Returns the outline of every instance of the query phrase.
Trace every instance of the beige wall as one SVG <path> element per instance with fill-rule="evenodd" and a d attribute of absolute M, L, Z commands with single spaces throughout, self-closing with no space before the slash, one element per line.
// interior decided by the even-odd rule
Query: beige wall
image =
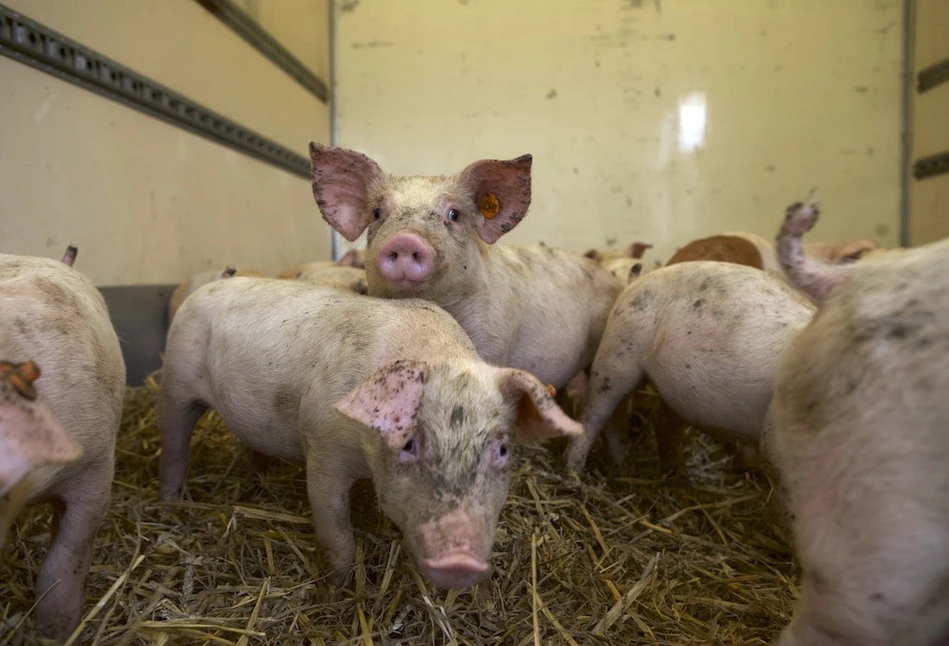
<path fill-rule="evenodd" d="M 69 241 L 80 245 L 79 268 L 99 284 L 175 283 L 203 268 L 228 264 L 274 271 L 303 259 L 319 260 L 329 256 L 329 236 L 313 202 L 308 181 L 5 58 L 0 58 L 0 178 L 0 252 L 58 256 Z M 188 0 L 11 0 L 7 5 L 305 156 L 309 140 L 329 141 L 329 109 L 195 2 Z M 328 28 L 326 17 L 309 25 L 309 44 L 292 23 L 293 16 L 327 14 L 326 0 L 282 0 L 258 18 L 279 39 L 286 34 L 289 48 L 327 82 Z"/>
<path fill-rule="evenodd" d="M 915 39 L 913 97 L 912 101 L 913 159 L 949 151 L 949 83 L 945 83 L 922 94 L 915 94 L 915 75 L 921 70 L 949 57 L 949 3 L 945 0 L 916 0 Z M 910 240 L 913 245 L 921 244 L 949 237 L 949 174 L 919 180 L 911 179 L 910 202 Z"/>
<path fill-rule="evenodd" d="M 827 213 L 813 237 L 824 240 L 869 236 L 895 245 L 899 234 L 901 9 L 899 0 L 715 0 L 517 0 L 463 0 L 456 2 L 364 0 L 337 4 L 338 144 L 366 152 L 392 173 L 438 173 L 459 170 L 477 157 L 510 158 L 529 151 L 534 155 L 534 199 L 530 214 L 505 240 L 514 243 L 544 242 L 578 251 L 642 240 L 656 244 L 651 257 L 665 258 L 690 238 L 740 228 L 772 237 L 786 205 L 817 186 Z"/>

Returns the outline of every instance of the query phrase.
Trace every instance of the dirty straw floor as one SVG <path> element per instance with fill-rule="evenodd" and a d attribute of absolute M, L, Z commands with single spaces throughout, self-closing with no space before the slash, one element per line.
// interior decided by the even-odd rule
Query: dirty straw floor
<path fill-rule="evenodd" d="M 195 438 L 187 504 L 161 504 L 157 499 L 158 444 L 154 410 L 155 383 L 130 392 L 119 442 L 112 508 L 100 530 L 88 588 L 85 625 L 78 643 L 117 644 L 605 644 L 722 645 L 769 644 L 791 614 L 796 574 L 769 477 L 738 474 L 721 447 L 699 435 L 690 443 L 688 478 L 660 480 L 651 434 L 633 430 L 631 455 L 623 469 L 608 474 L 599 455 L 591 458 L 591 471 L 578 487 L 562 475 L 558 447 L 521 450 L 498 532 L 490 579 L 461 594 L 435 590 L 422 580 L 400 545 L 398 531 L 370 511 L 358 519 L 356 581 L 346 590 L 332 590 L 321 578 L 311 531 L 302 470 L 290 465 L 277 465 L 262 480 L 249 477 L 236 445 L 216 416 L 204 417 Z M 32 644 L 32 583 L 48 541 L 49 511 L 39 508 L 22 514 L 0 559 L 0 644 Z"/>

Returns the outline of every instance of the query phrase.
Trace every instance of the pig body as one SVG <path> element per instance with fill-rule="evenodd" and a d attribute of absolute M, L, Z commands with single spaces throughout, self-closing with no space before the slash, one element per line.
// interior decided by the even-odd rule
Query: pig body
<path fill-rule="evenodd" d="M 168 320 L 170 325 L 186 298 L 202 286 L 214 281 L 234 276 L 265 277 L 262 273 L 252 270 L 239 270 L 229 266 L 222 269 L 210 269 L 195 274 L 192 278 L 176 287 L 169 300 L 168 313 Z"/>
<path fill-rule="evenodd" d="M 382 510 L 402 529 L 408 547 L 424 573 L 441 587 L 467 587 L 487 571 L 495 526 L 508 486 L 510 445 L 516 434 L 529 437 L 580 433 L 580 426 L 564 415 L 538 380 L 521 371 L 490 366 L 480 359 L 466 334 L 448 314 L 428 302 L 413 299 L 386 301 L 292 281 L 236 278 L 208 285 L 189 297 L 171 328 L 164 358 L 158 402 L 158 421 L 162 442 L 160 472 L 162 497 L 177 498 L 186 476 L 192 427 L 207 406 L 216 410 L 236 436 L 253 452 L 306 463 L 307 485 L 318 541 L 337 580 L 345 579 L 353 569 L 354 541 L 348 506 L 349 489 L 357 479 L 372 478 Z"/>
<path fill-rule="evenodd" d="M 87 279 L 58 260 L 0 254 L 0 342 L 0 357 L 12 361 L 32 361 L 42 369 L 34 384 L 37 395 L 35 405 L 47 410 L 81 448 L 81 456 L 67 463 L 39 464 L 18 485 L 23 502 L 51 501 L 55 520 L 51 543 L 35 584 L 38 599 L 36 618 L 38 633 L 63 640 L 78 625 L 84 601 L 84 583 L 93 554 L 93 540 L 109 501 L 114 469 L 114 445 L 120 421 L 125 385 L 125 368 L 118 340 L 101 294 Z"/>
<path fill-rule="evenodd" d="M 791 280 L 821 303 L 818 313 L 788 348 L 777 371 L 770 424 L 762 440 L 762 450 L 777 469 L 798 560 L 802 567 L 801 595 L 791 621 L 776 642 L 781 646 L 939 646 L 949 643 L 949 440 L 949 409 L 949 240 L 877 257 L 842 268 L 815 262 L 801 252 L 800 237 L 817 219 L 816 205 L 795 204 L 790 208 L 778 245 Z"/>
<path fill-rule="evenodd" d="M 593 260 L 543 245 L 523 246 L 493 244 L 525 216 L 530 202 L 530 155 L 507 161 L 483 160 L 470 165 L 458 175 L 431 177 L 385 175 L 371 159 L 357 152 L 310 143 L 314 196 L 324 218 L 349 241 L 367 231 L 366 267 L 369 295 L 387 298 L 420 298 L 435 302 L 451 314 L 471 338 L 480 356 L 490 363 L 526 370 L 559 389 L 590 364 L 610 309 L 624 283 Z"/>
<path fill-rule="evenodd" d="M 567 455 L 568 467 L 579 472 L 598 433 L 618 404 L 648 376 L 664 402 L 683 419 L 706 428 L 728 431 L 750 442 L 758 441 L 771 395 L 771 381 L 780 353 L 809 320 L 815 309 L 804 297 L 782 281 L 750 267 L 721 262 L 695 261 L 665 267 L 633 281 L 616 301 L 592 367 L 581 419 L 586 435 L 572 442 Z"/>

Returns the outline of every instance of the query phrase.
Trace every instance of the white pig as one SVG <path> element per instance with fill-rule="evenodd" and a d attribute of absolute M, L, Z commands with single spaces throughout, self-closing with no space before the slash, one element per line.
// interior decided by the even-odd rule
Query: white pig
<path fill-rule="evenodd" d="M 354 540 L 347 493 L 357 479 L 372 478 L 381 508 L 398 525 L 422 572 L 439 587 L 462 588 L 472 585 L 487 572 L 496 523 L 508 488 L 512 440 L 579 434 L 582 429 L 558 408 L 543 384 L 527 372 L 491 366 L 480 359 L 466 334 L 448 314 L 431 303 L 415 299 L 383 300 L 294 281 L 237 277 L 203 286 L 186 300 L 170 329 L 162 369 L 157 412 L 162 444 L 160 463 L 161 495 L 166 499 L 178 498 L 185 480 L 193 425 L 208 406 L 219 412 L 229 429 L 253 452 L 306 464 L 307 487 L 318 541 L 337 583 L 346 580 L 354 567 Z"/>
<path fill-rule="evenodd" d="M 366 269 L 369 295 L 387 298 L 421 298 L 435 302 L 451 314 L 471 338 L 481 357 L 490 363 L 526 370 L 558 389 L 590 365 L 612 304 L 625 283 L 591 259 L 543 245 L 523 246 L 493 244 L 526 216 L 531 198 L 531 155 L 505 161 L 477 160 L 455 176 L 386 176 L 374 161 L 355 151 L 310 143 L 314 197 L 325 220 L 350 242 L 367 230 Z"/>
<path fill-rule="evenodd" d="M 648 376 L 666 405 L 685 420 L 706 428 L 730 432 L 748 442 L 757 444 L 771 396 L 771 382 L 780 353 L 812 317 L 814 307 L 798 292 L 778 278 L 751 267 L 723 262 L 697 261 L 671 265 L 642 276 L 628 286 L 616 301 L 591 369 L 587 395 L 580 420 L 586 434 L 572 441 L 567 454 L 567 467 L 578 472 L 582 470 L 591 447 L 603 425 L 621 401 Z M 662 444 L 669 439 L 660 434 L 657 438 L 662 455 L 672 453 Z"/>
<path fill-rule="evenodd" d="M 118 338 L 111 324 L 106 305 L 99 291 L 82 275 L 59 260 L 0 254 L 0 357 L 13 362 L 33 361 L 43 372 L 32 385 L 37 392 L 37 415 L 45 406 L 82 449 L 82 456 L 69 464 L 39 465 L 24 478 L 28 502 L 51 501 L 54 514 L 53 532 L 48 554 L 42 563 L 36 583 L 36 623 L 39 634 L 62 640 L 78 625 L 84 602 L 84 584 L 93 554 L 94 537 L 108 505 L 114 470 L 114 446 L 121 415 L 126 374 Z"/>
<path fill-rule="evenodd" d="M 779 238 L 779 257 L 791 281 L 821 305 L 815 317 L 786 350 L 776 374 L 770 424 L 762 440 L 762 450 L 778 472 L 797 557 L 803 569 L 801 592 L 792 620 L 776 642 L 782 646 L 943 646 L 949 641 L 949 389 L 949 239 L 897 253 L 876 254 L 849 266 L 828 266 L 803 255 L 800 238 L 818 218 L 818 205 L 797 203 L 789 207 Z"/>

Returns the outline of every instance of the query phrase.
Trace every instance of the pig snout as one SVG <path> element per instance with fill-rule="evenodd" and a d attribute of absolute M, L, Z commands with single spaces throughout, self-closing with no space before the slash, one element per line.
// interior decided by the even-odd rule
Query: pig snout
<path fill-rule="evenodd" d="M 488 564 L 466 549 L 459 549 L 450 552 L 444 553 L 434 558 L 421 559 L 419 566 L 423 574 L 438 587 L 446 589 L 464 589 L 476 584 L 489 568 Z"/>
<path fill-rule="evenodd" d="M 446 589 L 463 589 L 476 584 L 489 569 L 486 556 L 490 551 L 490 545 L 480 549 L 476 548 L 483 545 L 487 528 L 475 518 L 461 510 L 454 510 L 421 525 L 416 534 L 417 545 L 421 548 L 418 561 L 420 570 L 436 586 Z"/>
<path fill-rule="evenodd" d="M 383 244 L 378 253 L 377 264 L 380 273 L 385 279 L 403 285 L 409 283 L 420 283 L 428 279 L 432 272 L 434 264 L 434 253 L 431 247 L 418 236 L 412 233 L 399 233 Z"/>

